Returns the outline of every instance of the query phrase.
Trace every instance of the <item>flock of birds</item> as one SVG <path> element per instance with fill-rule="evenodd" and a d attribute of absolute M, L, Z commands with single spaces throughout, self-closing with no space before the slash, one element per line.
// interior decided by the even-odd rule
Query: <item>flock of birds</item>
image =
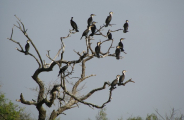
<path fill-rule="evenodd" d="M 87 29 L 83 32 L 81 37 L 80 40 L 83 38 L 84 35 L 87 39 L 89 31 L 91 31 L 91 34 L 88 36 L 93 36 L 95 34 L 96 30 L 96 25 L 94 25 L 98 22 L 93 21 L 93 17 L 97 15 L 93 14 L 91 14 L 87 21 Z M 116 45 L 115 55 L 116 53 L 116 59 L 120 59 L 120 52 L 124 52 L 126 55 L 126 53 L 123 48 L 123 45 L 122 40 L 126 39 L 125 38 L 121 38 L 119 43 L 117 47 Z M 108 15 L 105 21 L 105 27 L 108 27 L 109 26 L 112 19 L 113 12 L 109 12 L 109 17 Z M 79 32 L 78 27 L 75 21 L 73 21 L 73 17 L 72 16 L 70 22 L 73 29 L 74 30 L 77 32 Z M 100 48 L 101 42 L 97 42 L 97 46 L 95 48 L 95 52 L 97 57 L 100 58 Z M 123 27 L 124 27 L 123 31 L 124 33 L 128 32 L 128 28 L 129 26 L 128 22 L 129 22 L 127 19 L 126 21 Z M 108 30 L 107 35 L 108 39 L 112 39 L 112 35 L 110 30 Z"/>
<path fill-rule="evenodd" d="M 98 22 L 93 21 L 93 16 L 97 16 L 95 14 L 91 14 L 87 21 L 87 29 L 83 32 L 81 37 L 80 40 L 85 36 L 87 39 L 89 31 L 91 31 L 91 34 L 88 36 L 93 36 L 95 34 L 96 30 L 96 25 L 94 25 Z M 117 75 L 115 80 L 111 83 L 111 86 L 110 90 L 112 90 L 116 88 L 115 86 L 118 84 L 119 85 L 124 85 L 123 82 L 125 78 L 125 74 L 126 70 L 123 70 L 122 73 L 122 75 Z M 115 55 L 116 53 L 116 59 L 120 59 L 120 53 L 123 52 L 126 54 L 126 53 L 123 48 L 123 45 L 122 40 L 126 39 L 125 38 L 121 38 L 119 44 L 118 42 L 118 46 L 116 46 Z M 109 17 L 108 15 L 105 21 L 105 27 L 108 27 L 109 26 L 112 19 L 113 12 L 109 12 Z M 97 42 L 97 46 L 95 48 L 95 52 L 97 57 L 100 58 L 100 54 L 101 42 Z M 74 30 L 77 32 L 79 32 L 78 27 L 76 23 L 76 22 L 73 21 L 73 17 L 72 16 L 70 22 L 73 29 Z M 67 65 L 66 65 L 61 68 L 60 69 L 58 76 L 62 74 L 63 72 L 63 75 L 66 69 L 67 69 L 70 64 L 71 63 L 67 63 Z M 128 32 L 128 28 L 129 26 L 128 22 L 129 22 L 127 19 L 123 26 L 124 27 L 123 31 L 124 33 Z M 27 40 L 27 44 L 25 46 L 25 55 L 27 55 L 29 51 L 30 46 L 29 44 L 30 40 Z M 107 33 L 107 35 L 108 39 L 112 39 L 112 35 L 110 29 L 109 29 Z"/>

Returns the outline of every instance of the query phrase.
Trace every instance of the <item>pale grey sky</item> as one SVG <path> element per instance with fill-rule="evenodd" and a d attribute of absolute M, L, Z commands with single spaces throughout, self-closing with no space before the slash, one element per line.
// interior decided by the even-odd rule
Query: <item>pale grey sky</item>
<path fill-rule="evenodd" d="M 106 105 L 108 117 L 112 120 L 122 117 L 125 119 L 132 115 L 144 117 L 148 114 L 154 113 L 157 108 L 162 115 L 169 113 L 172 107 L 184 114 L 184 98 L 183 94 L 184 88 L 184 63 L 183 65 L 184 57 L 184 34 L 184 17 L 183 13 L 184 9 L 184 0 L 178 0 L 175 1 L 171 0 L 164 1 L 154 0 L 149 1 L 145 0 L 126 0 L 102 1 L 96 0 L 90 1 L 82 0 L 77 2 L 67 1 L 28 1 L 18 0 L 14 1 L 8 0 L 0 0 L 0 38 L 1 42 L 0 47 L 1 60 L 0 65 L 0 81 L 2 85 L 1 91 L 6 92 L 6 97 L 15 103 L 24 107 L 33 114 L 36 119 L 38 114 L 35 106 L 27 106 L 16 102 L 15 99 L 18 99 L 22 92 L 26 100 L 34 99 L 36 94 L 29 90 L 29 88 L 38 86 L 31 77 L 37 67 L 36 61 L 31 57 L 23 54 L 15 50 L 18 45 L 6 39 L 10 36 L 13 25 L 18 20 L 14 17 L 15 13 L 22 21 L 28 30 L 27 32 L 35 44 L 43 58 L 46 62 L 50 62 L 46 55 L 46 50 L 51 50 L 50 54 L 53 58 L 60 46 L 60 37 L 67 36 L 69 29 L 71 29 L 70 22 L 71 17 L 74 17 L 74 21 L 78 24 L 80 32 L 73 35 L 64 41 L 66 46 L 64 59 L 69 60 L 78 59 L 78 56 L 72 50 L 81 51 L 85 50 L 85 44 L 84 39 L 80 40 L 82 33 L 86 28 L 88 18 L 92 13 L 97 15 L 93 18 L 97 22 L 97 28 L 104 24 L 106 18 L 111 10 L 114 12 L 111 23 L 117 24 L 112 27 L 104 28 L 103 32 L 105 35 L 108 29 L 114 30 L 122 28 L 125 20 L 129 20 L 129 32 L 125 34 L 121 31 L 113 33 L 114 43 L 115 47 L 121 37 L 127 38 L 123 42 L 127 54 L 121 54 L 124 58 L 117 61 L 114 57 L 99 59 L 95 58 L 86 65 L 87 69 L 87 74 L 94 74 L 98 75 L 85 81 L 86 85 L 84 91 L 80 94 L 84 94 L 97 87 L 102 86 L 103 82 L 113 80 L 117 74 L 121 74 L 121 70 L 127 70 L 126 79 L 132 78 L 136 83 L 128 83 L 125 87 L 119 87 L 113 91 L 112 102 Z M 68 115 L 60 115 L 60 118 L 67 120 L 86 120 L 88 117 L 94 119 L 99 109 L 92 109 L 87 106 L 82 105 L 79 107 L 64 112 Z M 107 99 L 109 88 L 101 92 L 96 94 L 87 101 L 100 105 Z M 55 67 L 53 72 L 41 74 L 40 77 L 47 85 L 50 81 L 58 80 L 57 76 L 59 68 Z M 24 46 L 27 40 L 23 35 L 20 30 L 14 29 L 13 39 L 17 40 Z M 94 36 L 93 49 L 96 45 L 99 40 L 105 40 L 104 37 Z M 78 66 L 75 71 L 75 76 L 80 76 L 80 67 Z M 36 55 L 34 50 L 31 46 L 30 52 Z M 103 45 L 101 51 L 105 50 L 106 45 Z M 53 108 L 47 110 L 51 112 Z M 111 52 L 116 51 L 113 48 Z"/>

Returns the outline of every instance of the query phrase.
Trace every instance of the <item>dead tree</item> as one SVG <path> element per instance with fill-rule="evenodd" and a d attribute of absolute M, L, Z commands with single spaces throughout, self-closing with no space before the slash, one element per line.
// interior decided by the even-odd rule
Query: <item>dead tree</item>
<path fill-rule="evenodd" d="M 22 53 L 30 56 L 34 58 L 38 64 L 38 68 L 37 68 L 32 76 L 32 79 L 37 83 L 39 88 L 38 93 L 37 100 L 33 100 L 33 99 L 29 101 L 25 100 L 23 95 L 21 92 L 20 97 L 20 99 L 15 100 L 17 101 L 27 105 L 35 105 L 39 113 L 38 119 L 41 120 L 45 120 L 46 116 L 46 111 L 44 107 L 43 108 L 44 103 L 47 107 L 51 107 L 56 99 L 59 100 L 60 104 L 59 107 L 52 111 L 51 115 L 50 116 L 50 120 L 54 119 L 61 114 L 65 114 L 64 111 L 79 106 L 78 103 L 80 103 L 88 106 L 92 108 L 103 108 L 106 104 L 110 102 L 113 90 L 110 90 L 108 99 L 101 105 L 98 105 L 84 101 L 87 99 L 91 96 L 96 92 L 106 89 L 107 84 L 109 86 L 112 84 L 106 80 L 102 86 L 103 87 L 96 88 L 92 90 L 88 93 L 85 95 L 79 97 L 77 96 L 77 92 L 79 88 L 79 85 L 88 78 L 94 76 L 93 74 L 86 76 L 85 71 L 86 67 L 85 64 L 90 60 L 91 60 L 96 57 L 95 51 L 91 48 L 91 42 L 89 42 L 93 39 L 89 36 L 86 37 L 86 50 L 81 53 L 74 51 L 79 57 L 76 59 L 71 61 L 63 59 L 63 55 L 65 52 L 65 48 L 64 39 L 65 39 L 76 33 L 76 32 L 70 30 L 68 35 L 66 37 L 62 37 L 60 38 L 61 42 L 61 47 L 58 51 L 58 52 L 54 58 L 50 58 L 49 51 L 48 52 L 46 56 L 52 61 L 49 63 L 45 63 L 40 54 L 33 41 L 29 36 L 25 27 L 22 21 L 15 15 L 18 21 L 17 20 L 18 25 L 13 26 L 10 38 L 6 38 L 9 40 L 17 44 L 21 48 L 16 48 L 16 50 Z M 58 84 L 54 85 L 51 89 L 46 91 L 43 82 L 38 76 L 42 73 L 45 72 L 50 72 L 55 66 L 59 66 L 60 67 L 66 65 L 70 65 L 71 69 L 73 70 L 69 71 L 66 72 L 66 67 L 64 72 L 61 70 L 63 73 L 60 74 L 60 84 Z M 18 28 L 20 30 L 30 43 L 30 46 L 33 47 L 36 52 L 38 56 L 38 58 L 34 55 L 26 50 L 24 50 L 21 44 L 15 40 L 13 39 L 13 35 L 14 27 Z M 72 89 L 71 91 L 68 90 L 66 86 L 66 78 L 71 76 L 74 71 L 75 65 L 81 63 L 82 63 L 82 67 L 81 74 L 80 78 L 73 84 Z M 111 42 L 111 44 L 105 53 L 104 53 L 100 51 L 100 59 L 101 59 L 108 56 L 115 57 L 115 53 L 110 54 L 110 50 L 112 47 L 113 43 L 113 39 L 109 40 L 105 40 L 100 43 L 102 44 L 106 42 Z M 93 34 L 96 35 L 100 35 L 106 37 L 108 36 L 103 35 L 101 31 L 104 26 L 102 26 Z M 130 79 L 123 83 L 123 86 L 130 82 L 135 82 Z M 61 55 L 60 59 L 56 61 L 56 58 L 60 55 Z M 50 98 L 47 98 L 48 93 L 50 96 Z M 66 99 L 66 96 L 68 96 L 68 99 Z M 119 30 L 115 30 L 113 31 L 117 31 Z"/>

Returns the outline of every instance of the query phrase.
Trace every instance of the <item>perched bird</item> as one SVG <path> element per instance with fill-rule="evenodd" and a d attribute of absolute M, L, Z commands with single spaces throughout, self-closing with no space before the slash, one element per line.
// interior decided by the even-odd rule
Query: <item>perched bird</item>
<path fill-rule="evenodd" d="M 83 32 L 82 36 L 80 40 L 81 40 L 84 35 L 87 39 L 87 36 L 89 32 L 90 31 L 92 26 L 90 26 Z"/>
<path fill-rule="evenodd" d="M 65 71 L 68 67 L 69 65 L 69 61 L 67 64 L 68 65 L 66 65 L 61 68 L 60 69 L 58 76 L 63 73 L 63 75 Z"/>
<path fill-rule="evenodd" d="M 127 31 L 129 26 L 128 22 L 130 21 L 126 20 L 126 22 L 123 27 L 124 27 L 123 33 L 124 31 L 124 33 L 129 32 Z"/>
<path fill-rule="evenodd" d="M 109 12 L 109 16 L 107 16 L 105 23 L 106 23 L 105 27 L 108 27 L 109 23 L 110 24 L 112 17 L 113 12 Z"/>
<path fill-rule="evenodd" d="M 118 85 L 120 75 L 117 75 L 115 80 L 111 83 L 111 86 L 110 90 L 112 90 L 116 88 L 117 87 L 115 87 L 117 83 Z"/>
<path fill-rule="evenodd" d="M 79 32 L 77 25 L 73 20 L 73 18 L 72 16 L 70 22 L 73 29 L 74 30 L 77 32 Z"/>
<path fill-rule="evenodd" d="M 97 16 L 95 14 L 91 14 L 87 21 L 88 25 L 88 28 L 90 26 L 93 20 L 93 16 Z"/>
<path fill-rule="evenodd" d="M 119 44 L 118 44 L 120 47 L 121 52 L 123 52 L 124 51 L 123 46 L 122 40 L 126 39 L 125 38 L 121 38 Z"/>
<path fill-rule="evenodd" d="M 95 52 L 97 57 L 100 58 L 100 54 L 99 56 L 101 45 L 100 47 L 101 42 L 97 42 L 97 46 L 95 48 Z"/>
<path fill-rule="evenodd" d="M 120 51 L 120 46 L 116 46 L 115 55 L 116 53 L 116 59 L 119 60 L 120 59 L 120 55 L 121 49 Z"/>
<path fill-rule="evenodd" d="M 110 28 L 107 33 L 108 39 L 112 39 L 112 35 L 110 31 Z"/>
<path fill-rule="evenodd" d="M 25 55 L 27 55 L 29 50 L 30 46 L 29 44 L 30 40 L 27 40 L 27 44 L 25 46 Z"/>
<path fill-rule="evenodd" d="M 118 85 L 121 85 L 123 82 L 125 78 L 125 74 L 126 70 L 123 70 L 122 73 L 122 75 L 120 76 Z"/>
<path fill-rule="evenodd" d="M 90 36 L 93 36 L 96 30 L 96 25 L 94 24 L 98 23 L 93 21 L 92 24 L 91 30 L 92 34 L 91 32 Z"/>

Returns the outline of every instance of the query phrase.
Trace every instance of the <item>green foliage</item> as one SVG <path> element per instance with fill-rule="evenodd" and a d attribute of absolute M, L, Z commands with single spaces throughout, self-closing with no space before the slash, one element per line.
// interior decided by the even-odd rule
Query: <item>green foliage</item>
<path fill-rule="evenodd" d="M 182 114 L 181 113 L 179 117 L 175 117 L 173 116 L 177 113 L 176 112 L 174 109 L 175 108 L 173 108 L 170 114 L 171 115 L 168 115 L 166 114 L 165 118 L 160 115 L 158 111 L 155 112 L 159 115 L 157 115 L 153 113 L 149 115 L 149 113 L 146 118 L 147 119 L 144 119 L 141 117 L 140 116 L 136 117 L 130 117 L 126 120 L 182 120 L 184 119 L 184 115 Z M 104 108 L 100 110 L 96 116 L 96 120 L 108 120 L 106 112 L 105 113 L 106 109 Z M 121 118 L 117 119 L 119 120 L 123 120 L 122 116 Z M 88 120 L 91 120 L 89 117 Z"/>
<path fill-rule="evenodd" d="M 24 112 L 24 108 L 19 107 L 19 106 L 14 104 L 10 101 L 6 99 L 5 100 L 5 95 L 0 92 L 0 120 L 18 120 L 22 119 L 31 120 L 30 116 L 31 115 Z"/>
<path fill-rule="evenodd" d="M 126 120 L 144 120 L 142 118 L 138 116 L 139 117 L 130 117 Z"/>
<path fill-rule="evenodd" d="M 102 108 L 98 113 L 96 116 L 96 120 L 108 120 L 107 115 L 105 111 L 106 111 L 106 108 Z"/>
<path fill-rule="evenodd" d="M 146 120 L 158 120 L 157 114 L 156 116 L 154 113 L 150 115 L 148 113 Z"/>

